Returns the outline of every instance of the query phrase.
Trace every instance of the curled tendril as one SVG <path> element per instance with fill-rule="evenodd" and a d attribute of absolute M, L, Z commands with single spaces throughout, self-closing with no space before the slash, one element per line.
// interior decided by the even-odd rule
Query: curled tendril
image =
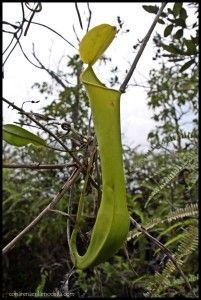
<path fill-rule="evenodd" d="M 41 2 L 25 2 L 25 6 L 31 11 L 36 13 L 41 11 L 42 10 L 42 6 Z M 31 8 L 30 5 L 30 4 L 34 4 L 35 5 L 36 3 L 36 7 L 35 8 Z"/>

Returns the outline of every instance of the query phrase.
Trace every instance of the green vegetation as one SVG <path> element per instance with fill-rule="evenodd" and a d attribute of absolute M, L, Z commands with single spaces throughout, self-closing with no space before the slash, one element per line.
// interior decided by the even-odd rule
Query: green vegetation
<path fill-rule="evenodd" d="M 5 294 L 16 292 L 54 293 L 78 297 L 184 297 L 198 297 L 198 21 L 187 26 L 189 16 L 188 7 L 193 6 L 196 14 L 198 7 L 197 3 L 191 3 L 184 7 L 182 3 L 172 3 L 172 8 L 165 9 L 159 21 L 164 27 L 164 37 L 157 34 L 153 38 L 156 48 L 156 55 L 154 59 L 158 65 L 157 69 L 151 70 L 147 89 L 148 103 L 153 112 L 153 118 L 156 123 L 155 129 L 148 134 L 150 148 L 145 154 L 125 146 L 123 155 L 124 159 L 129 215 L 138 223 L 139 227 L 131 225 L 126 244 L 115 255 L 96 267 L 85 270 L 73 270 L 67 238 L 67 216 L 58 212 L 71 213 L 70 228 L 72 232 L 78 205 L 79 196 L 82 191 L 85 175 L 80 176 L 52 211 L 45 217 L 8 252 L 3 257 L 3 290 Z M 39 214 L 51 201 L 72 173 L 73 167 L 65 167 L 48 170 L 37 169 L 3 168 L 3 245 L 7 244 Z M 35 88 L 46 97 L 59 88 L 58 94 L 52 102 L 43 108 L 44 116 L 57 119 L 50 122 L 48 128 L 84 163 L 88 153 L 87 143 L 89 135 L 94 137 L 94 130 L 86 93 L 80 81 L 83 65 L 78 55 L 68 58 L 67 64 L 68 72 L 59 77 L 71 78 L 75 85 L 68 85 L 64 88 L 60 86 L 57 80 L 50 84 L 46 82 L 33 84 Z M 5 142 L 3 146 L 3 164 L 56 164 L 63 165 L 72 162 L 72 158 L 68 152 L 55 150 L 61 147 L 49 134 L 38 130 L 39 136 L 46 141 L 49 147 L 36 147 L 31 144 L 18 148 L 9 145 Z M 86 190 L 84 211 L 78 241 L 79 248 L 84 254 L 90 240 L 90 233 L 96 218 L 100 199 L 100 191 L 90 182 Z M 100 188 L 100 162 L 97 154 L 92 177 Z M 164 245 L 171 252 L 163 251 L 143 230 Z M 156 14 L 158 10 L 157 6 L 147 5 L 143 7 L 149 13 Z M 113 69 L 111 73 L 111 84 L 118 81 L 117 72 Z M 29 119 L 22 115 L 20 121 L 21 126 L 31 123 Z M 167 254 L 171 253 L 176 265 Z M 107 63 L 105 56 L 102 61 Z M 61 127 L 58 122 L 66 125 Z"/>

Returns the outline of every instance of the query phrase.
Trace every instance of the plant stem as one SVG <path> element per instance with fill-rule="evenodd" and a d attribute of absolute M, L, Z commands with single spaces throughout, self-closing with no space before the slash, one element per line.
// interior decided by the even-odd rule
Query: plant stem
<path fill-rule="evenodd" d="M 64 185 L 59 192 L 54 198 L 48 205 L 47 207 L 43 209 L 37 217 L 26 227 L 9 243 L 3 248 L 2 253 L 4 254 L 10 250 L 25 234 L 33 228 L 36 224 L 40 222 L 40 221 L 58 202 L 61 199 L 68 189 L 77 179 L 79 176 L 81 172 L 81 168 L 80 168 L 76 170 Z"/>
<path fill-rule="evenodd" d="M 194 294 L 194 293 L 190 284 L 180 267 L 177 262 L 170 250 L 166 247 L 158 240 L 148 233 L 146 229 L 144 228 L 136 221 L 130 216 L 130 218 L 131 222 L 135 225 L 137 229 L 143 233 L 157 245 L 167 256 L 172 262 L 177 270 L 178 270 L 184 280 L 184 281 L 191 292 Z"/>
<path fill-rule="evenodd" d="M 121 86 L 120 87 L 120 92 L 124 93 L 126 89 L 128 83 L 134 71 L 141 56 L 154 29 L 160 17 L 163 10 L 167 3 L 168 2 L 163 2 L 152 24 L 145 37 L 137 54 L 129 71 L 126 76 L 126 77 L 123 82 Z"/>
<path fill-rule="evenodd" d="M 17 106 L 13 103 L 3 97 L 2 96 L 2 100 L 11 106 L 15 109 L 19 111 L 20 113 L 25 115 L 35 123 L 46 132 L 49 133 L 50 136 L 54 137 L 57 142 L 67 151 L 76 162 L 79 165 L 77 166 L 81 166 L 80 162 L 67 147 L 59 138 L 43 125 L 30 114 L 31 113 L 26 112 L 22 109 Z"/>
<path fill-rule="evenodd" d="M 36 169 L 43 169 L 47 170 L 52 169 L 61 169 L 69 167 L 75 167 L 76 165 L 76 163 L 71 163 L 67 164 L 60 164 L 54 165 L 48 164 L 50 165 L 43 164 L 39 165 L 41 164 L 3 164 L 3 168 L 13 168 L 11 169 L 19 168 Z"/>

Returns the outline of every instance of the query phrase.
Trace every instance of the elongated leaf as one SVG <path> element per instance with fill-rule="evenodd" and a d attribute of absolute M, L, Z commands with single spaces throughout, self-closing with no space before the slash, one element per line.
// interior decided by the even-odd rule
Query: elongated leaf
<path fill-rule="evenodd" d="M 179 29 L 175 34 L 174 36 L 176 39 L 180 39 L 183 35 L 183 29 Z"/>
<path fill-rule="evenodd" d="M 157 238 L 158 239 L 159 239 L 163 236 L 167 234 L 174 229 L 179 226 L 182 226 L 183 224 L 183 222 L 178 222 L 176 223 L 162 231 Z"/>
<path fill-rule="evenodd" d="M 167 26 L 164 31 L 164 37 L 166 37 L 170 35 L 173 29 L 173 24 L 171 24 Z"/>
<path fill-rule="evenodd" d="M 174 15 L 174 13 L 172 9 L 168 8 L 167 7 L 168 14 L 170 14 Z"/>
<path fill-rule="evenodd" d="M 31 143 L 36 146 L 46 146 L 46 142 L 42 139 L 36 135 L 20 127 L 13 124 L 7 124 L 3 126 L 3 139 L 8 143 L 15 146 L 19 147 L 27 145 Z"/>
<path fill-rule="evenodd" d="M 108 47 L 113 40 L 115 36 L 116 32 L 116 28 L 117 27 L 106 24 L 101 24 L 91 29 L 83 38 L 80 43 L 80 45 L 79 49 L 81 58 L 84 63 L 88 64 L 93 65 L 96 61 L 104 52 Z"/>
<path fill-rule="evenodd" d="M 180 18 L 181 18 L 185 21 L 188 16 L 187 17 L 187 13 L 186 10 L 182 7 L 180 11 Z"/>
<path fill-rule="evenodd" d="M 157 13 L 159 9 L 159 7 L 155 5 L 156 6 L 148 5 L 143 5 L 143 7 L 142 5 L 143 9 L 149 13 L 157 14 Z M 161 15 L 161 17 L 165 17 L 168 15 L 166 13 L 162 12 Z"/>
<path fill-rule="evenodd" d="M 183 4 L 182 2 L 175 2 L 173 9 L 174 14 L 175 16 L 179 15 L 181 9 Z"/>
<path fill-rule="evenodd" d="M 164 44 L 162 44 L 163 49 L 173 54 L 179 54 L 184 55 L 185 53 L 185 52 L 178 48 L 173 44 L 168 45 Z"/>
<path fill-rule="evenodd" d="M 180 239 L 184 237 L 186 233 L 183 233 L 179 234 L 168 240 L 168 241 L 163 245 L 167 247 L 168 246 L 178 241 L 180 241 Z"/>
<path fill-rule="evenodd" d="M 150 13 L 157 14 L 157 13 L 159 9 L 159 7 L 155 5 L 156 6 L 150 5 L 144 5 L 142 6 L 144 10 Z"/>
<path fill-rule="evenodd" d="M 166 23 L 161 19 L 159 19 L 158 22 L 159 23 L 163 25 Z"/>
<path fill-rule="evenodd" d="M 189 40 L 184 38 L 184 42 L 187 48 L 187 54 L 189 55 L 193 55 L 197 54 L 196 45 L 196 43 L 191 39 Z"/>
<path fill-rule="evenodd" d="M 175 23 L 176 26 L 179 26 L 183 28 L 186 28 L 186 23 L 184 19 L 180 18 L 179 18 L 177 19 L 176 19 L 174 23 Z"/>
<path fill-rule="evenodd" d="M 180 72 L 182 72 L 189 68 L 195 61 L 196 60 L 192 59 L 190 60 L 183 65 L 180 70 Z"/>

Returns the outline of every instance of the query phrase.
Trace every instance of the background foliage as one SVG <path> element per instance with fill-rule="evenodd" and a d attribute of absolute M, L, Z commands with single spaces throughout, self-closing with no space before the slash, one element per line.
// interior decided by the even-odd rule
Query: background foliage
<path fill-rule="evenodd" d="M 188 26 L 188 11 L 180 2 L 174 4 L 163 12 L 159 22 L 164 25 L 164 37 L 157 34 L 153 38 L 156 48 L 156 55 L 153 59 L 157 61 L 159 67 L 150 71 L 150 76 L 147 85 L 148 105 L 153 112 L 153 118 L 156 123 L 155 129 L 148 134 L 150 149 L 146 153 L 124 146 L 124 160 L 127 188 L 128 207 L 131 216 L 172 252 L 191 286 L 191 291 L 187 287 L 183 278 L 165 253 L 158 248 L 146 235 L 131 226 L 126 246 L 113 257 L 95 268 L 85 271 L 71 271 L 72 267 L 66 236 L 66 216 L 53 212 L 45 218 L 10 251 L 3 258 L 3 289 L 5 293 L 16 291 L 25 292 L 56 292 L 78 297 L 124 297 L 143 297 L 147 296 L 172 297 L 180 296 L 187 297 L 198 296 L 198 223 L 197 219 L 198 183 L 198 168 L 197 164 L 198 136 L 198 21 Z M 72 172 L 70 168 L 58 170 L 3 169 L 3 240 L 4 246 L 35 217 L 49 202 Z M 58 89 L 58 94 L 50 105 L 43 107 L 43 116 L 55 118 L 55 122 L 49 122 L 48 127 L 79 156 L 84 156 L 84 150 L 77 142 L 78 138 L 70 130 L 69 134 L 60 127 L 59 122 L 69 122 L 82 137 L 87 135 L 90 127 L 93 135 L 93 125 L 90 120 L 90 111 L 85 91 L 80 82 L 80 75 L 82 71 L 82 63 L 77 54 L 68 58 L 66 69 L 54 79 L 53 83 L 43 82 L 34 83 L 33 87 L 46 97 Z M 3 163 L 17 163 L 64 164 L 72 161 L 68 153 L 56 151 L 50 148 L 37 148 L 32 145 L 18 149 L 3 143 Z M 95 189 L 91 188 L 86 198 L 85 217 L 83 228 L 83 235 L 80 242 L 86 246 L 86 242 L 89 237 L 85 232 L 90 230 L 95 219 L 99 198 Z M 71 198 L 72 212 L 76 211 L 82 180 L 81 177 L 59 203 L 55 209 L 68 212 L 68 203 Z M 73 87 L 67 84 L 65 88 L 59 84 L 58 78 L 72 79 L 76 83 Z M 158 10 L 157 6 L 144 5 L 144 9 L 149 13 L 156 14 Z M 111 71 L 111 86 L 119 80 L 114 67 Z M 27 117 L 21 116 L 20 125 L 31 124 Z M 53 148 L 57 146 L 51 137 L 46 136 Z M 198 13 L 198 3 L 189 3 L 194 6 L 195 14 Z M 109 58 L 103 57 L 102 62 L 106 63 Z M 118 23 L 122 26 L 120 18 Z"/>

